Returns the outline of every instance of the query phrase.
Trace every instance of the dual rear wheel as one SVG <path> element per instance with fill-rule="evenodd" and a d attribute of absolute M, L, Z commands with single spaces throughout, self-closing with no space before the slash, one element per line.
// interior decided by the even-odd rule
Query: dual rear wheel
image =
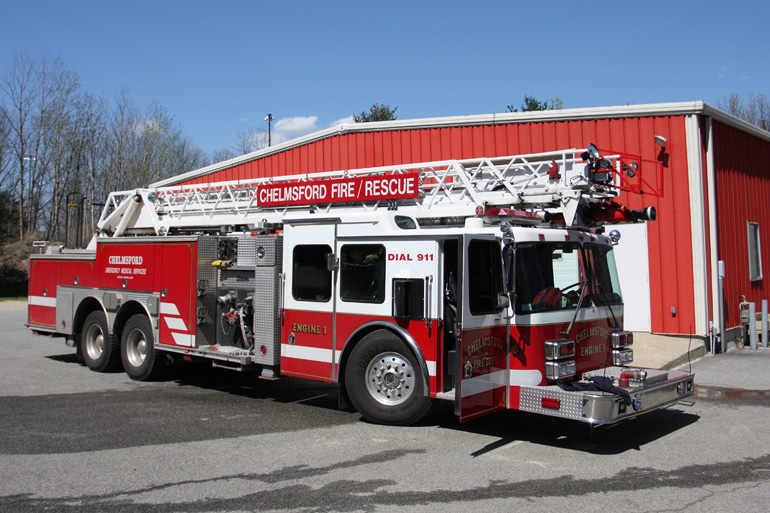
<path fill-rule="evenodd" d="M 164 368 L 163 355 L 155 349 L 154 336 L 149 318 L 141 313 L 131 316 L 124 326 L 120 339 L 110 332 L 105 314 L 101 311 L 93 311 L 86 317 L 78 341 L 78 349 L 83 358 L 84 363 L 92 370 L 98 372 L 109 372 L 115 370 L 122 364 L 124 370 L 132 379 L 143 381 L 158 379 Z"/>

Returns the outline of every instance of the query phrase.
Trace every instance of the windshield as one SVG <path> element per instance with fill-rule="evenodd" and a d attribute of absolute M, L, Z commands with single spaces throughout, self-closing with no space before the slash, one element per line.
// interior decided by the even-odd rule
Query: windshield
<path fill-rule="evenodd" d="M 599 245 L 585 245 L 585 253 L 590 274 L 592 278 L 589 292 L 595 303 L 600 304 L 622 304 L 619 281 L 612 247 Z"/>
<path fill-rule="evenodd" d="M 516 313 L 525 313 L 576 308 L 584 279 L 588 285 L 582 307 L 590 307 L 593 300 L 595 305 L 618 304 L 622 303 L 612 247 L 599 245 L 587 245 L 583 247 L 577 242 L 535 242 L 531 243 L 518 243 L 516 247 Z"/>

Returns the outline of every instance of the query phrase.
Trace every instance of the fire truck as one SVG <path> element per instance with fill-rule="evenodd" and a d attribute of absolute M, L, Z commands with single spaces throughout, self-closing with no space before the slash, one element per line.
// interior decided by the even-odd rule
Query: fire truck
<path fill-rule="evenodd" d="M 284 375 L 340 384 L 339 405 L 354 408 L 368 421 L 393 425 L 412 424 L 423 418 L 437 400 L 452 401 L 461 422 L 508 408 L 596 424 L 608 424 L 674 403 L 693 394 L 694 376 L 687 372 L 633 367 L 633 334 L 623 330 L 624 309 L 613 250 L 620 236 L 616 230 L 605 235 L 606 223 L 653 221 L 655 209 L 632 210 L 617 202 L 622 190 L 638 192 L 639 163 L 622 154 L 602 155 L 593 143 L 585 151 L 577 149 L 509 157 L 443 161 L 261 179 L 141 189 L 110 193 L 88 249 L 69 250 L 54 246 L 31 258 L 27 324 L 36 334 L 63 337 L 92 371 L 107 372 L 122 368 L 134 380 L 156 380 L 170 362 L 208 360 L 211 365 L 274 380 Z"/>

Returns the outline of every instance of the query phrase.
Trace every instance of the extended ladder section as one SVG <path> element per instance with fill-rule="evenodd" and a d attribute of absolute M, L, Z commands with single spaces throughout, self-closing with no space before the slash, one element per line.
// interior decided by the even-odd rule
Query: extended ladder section
<path fill-rule="evenodd" d="M 163 235 L 222 227 L 239 227 L 246 230 L 278 225 L 289 219 L 321 214 L 332 214 L 338 217 L 346 213 L 397 210 L 418 219 L 478 216 L 495 207 L 514 209 L 530 213 L 560 215 L 566 226 L 582 226 L 581 206 L 606 204 L 621 193 L 615 181 L 627 167 L 618 155 L 601 158 L 606 163 L 602 173 L 597 173 L 595 163 L 584 160 L 586 154 L 576 148 L 561 151 L 504 157 L 444 161 L 257 179 L 143 189 L 111 193 L 97 227 L 97 236 L 114 236 L 145 234 Z"/>

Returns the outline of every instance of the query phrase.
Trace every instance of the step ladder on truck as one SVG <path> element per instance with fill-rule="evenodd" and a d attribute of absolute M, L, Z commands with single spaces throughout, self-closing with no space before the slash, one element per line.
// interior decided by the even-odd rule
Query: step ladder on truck
<path fill-rule="evenodd" d="M 510 157 L 455 160 L 249 180 L 131 190 L 110 194 L 88 250 L 72 251 L 54 248 L 31 258 L 28 326 L 38 334 L 64 337 L 94 372 L 123 368 L 133 380 L 155 380 L 171 360 L 209 360 L 213 366 L 254 373 L 265 378 L 291 376 L 340 383 L 340 405 L 351 405 L 371 422 L 408 425 L 421 419 L 436 400 L 451 400 L 462 422 L 506 408 L 600 424 L 613 423 L 693 395 L 693 374 L 633 367 L 632 333 L 623 330 L 624 309 L 613 253 L 617 232 L 604 233 L 606 223 L 653 221 L 655 209 L 631 210 L 616 202 L 622 189 L 638 193 L 645 183 L 636 162 L 621 154 L 603 156 L 593 144 L 585 151 L 574 149 Z"/>

